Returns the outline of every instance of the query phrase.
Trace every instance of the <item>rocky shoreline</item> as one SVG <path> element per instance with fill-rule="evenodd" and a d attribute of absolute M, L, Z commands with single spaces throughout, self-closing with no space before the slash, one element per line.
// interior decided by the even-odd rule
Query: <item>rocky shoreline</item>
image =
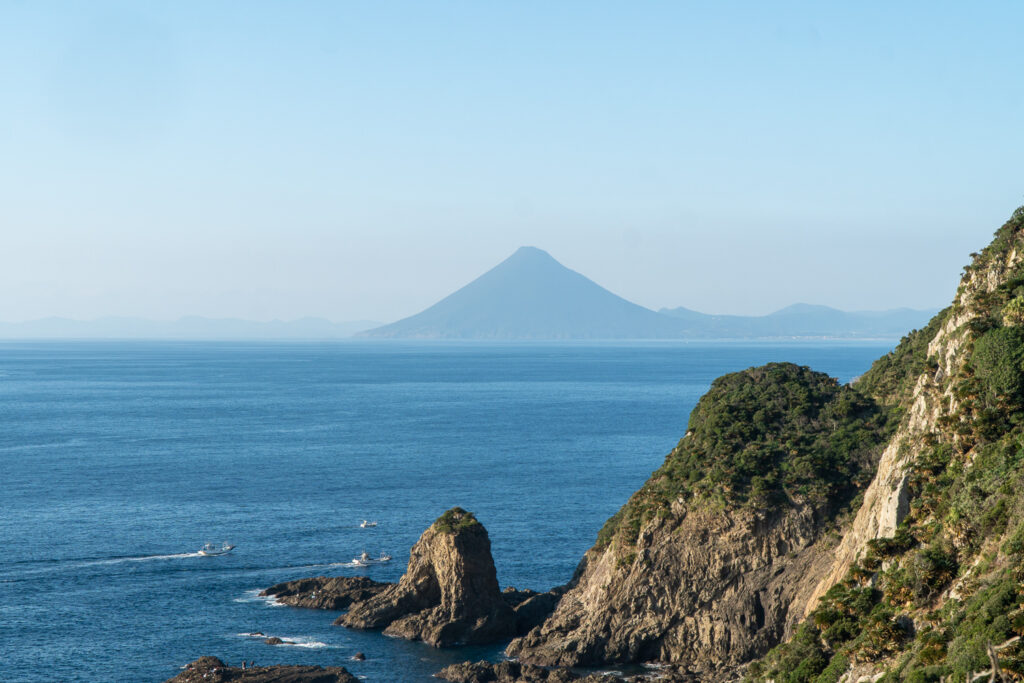
<path fill-rule="evenodd" d="M 231 667 L 216 657 L 205 656 L 186 665 L 181 673 L 165 683 L 356 683 L 360 680 L 342 667 L 328 667 L 297 665 L 245 666 Z"/>

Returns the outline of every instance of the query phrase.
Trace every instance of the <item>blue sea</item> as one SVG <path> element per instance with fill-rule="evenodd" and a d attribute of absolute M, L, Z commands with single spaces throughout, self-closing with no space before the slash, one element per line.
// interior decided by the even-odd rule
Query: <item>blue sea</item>
<path fill-rule="evenodd" d="M 368 681 L 432 681 L 431 674 L 451 662 L 500 656 L 501 646 L 445 650 L 330 625 L 337 613 L 277 606 L 255 595 L 269 584 L 314 575 L 365 575 L 395 582 L 404 569 L 410 547 L 437 516 L 456 504 L 472 511 L 489 530 L 500 584 L 542 590 L 566 582 L 601 526 L 661 462 L 685 431 L 688 414 L 715 376 L 767 362 L 787 359 L 850 381 L 892 346 L 885 343 L 723 343 L 551 344 L 7 342 L 0 349 L 0 681 L 165 681 L 184 664 L 208 653 L 236 665 L 242 661 L 343 665 Z M 362 551 L 394 554 L 392 563 L 358 570 L 344 565 Z M 205 541 L 236 543 L 230 555 L 203 558 L 196 553 Z M 254 632 L 294 641 L 298 645 L 269 647 Z M 359 528 L 362 518 L 380 521 L 376 528 Z M 357 650 L 367 654 L 364 663 L 348 660 Z"/>

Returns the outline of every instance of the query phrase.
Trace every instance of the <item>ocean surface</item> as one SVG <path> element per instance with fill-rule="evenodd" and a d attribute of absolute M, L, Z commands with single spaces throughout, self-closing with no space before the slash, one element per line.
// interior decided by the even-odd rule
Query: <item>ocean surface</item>
<path fill-rule="evenodd" d="M 771 361 L 796 361 L 848 382 L 893 345 L 879 342 L 761 343 L 540 344 L 0 342 L 0 681 L 163 681 L 200 655 L 212 654 L 228 662 L 337 664 L 370 681 L 432 681 L 431 674 L 451 662 L 500 656 L 502 646 L 445 650 L 330 625 L 337 613 L 277 606 L 255 595 L 273 583 L 314 575 L 366 575 L 379 580 L 398 580 L 418 535 L 440 514 L 456 504 L 474 512 L 490 533 L 500 583 L 541 590 L 566 582 L 603 523 L 640 486 L 684 433 L 689 412 L 715 376 Z M 345 565 L 362 551 L 393 553 L 390 564 L 358 569 Z M 206 541 L 236 543 L 233 554 L 210 558 L 195 553 Z M 250 632 L 296 641 L 297 645 L 270 647 Z M 380 521 L 376 528 L 359 528 L 361 519 Z M 367 661 L 348 661 L 359 650 Z"/>

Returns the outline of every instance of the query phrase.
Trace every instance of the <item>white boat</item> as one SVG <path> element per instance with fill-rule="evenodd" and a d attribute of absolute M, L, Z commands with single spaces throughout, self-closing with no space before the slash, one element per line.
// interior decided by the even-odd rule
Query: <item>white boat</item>
<path fill-rule="evenodd" d="M 225 542 L 219 546 L 212 543 L 207 543 L 197 552 L 203 556 L 215 556 L 224 555 L 232 551 L 236 546 Z"/>
<path fill-rule="evenodd" d="M 371 557 L 366 551 L 363 551 L 359 557 L 353 558 L 352 563 L 353 566 L 363 567 L 375 564 L 382 564 L 388 562 L 392 559 L 392 555 L 383 552 L 376 558 Z"/>
<path fill-rule="evenodd" d="M 360 525 L 361 528 L 366 528 L 379 526 L 377 521 L 370 521 L 363 519 Z"/>

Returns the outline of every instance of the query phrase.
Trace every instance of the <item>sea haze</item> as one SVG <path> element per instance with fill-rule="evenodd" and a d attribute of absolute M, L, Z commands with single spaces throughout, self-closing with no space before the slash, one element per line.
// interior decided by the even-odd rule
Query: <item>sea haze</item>
<path fill-rule="evenodd" d="M 878 343 L 760 343 L 534 344 L 53 342 L 0 344 L 0 510 L 0 679 L 7 681 L 164 681 L 187 662 L 207 653 L 238 662 L 340 664 L 372 681 L 432 681 L 431 674 L 450 662 L 499 655 L 501 647 L 444 650 L 331 626 L 336 613 L 271 606 L 254 592 L 276 582 L 318 574 L 351 575 L 361 571 L 378 580 L 398 580 L 417 536 L 444 510 L 457 504 L 475 512 L 490 532 L 500 584 L 543 590 L 566 581 L 601 526 L 658 465 L 684 432 L 688 414 L 715 376 L 766 362 L 789 359 L 849 381 L 892 346 Z M 359 571 L 340 565 L 362 551 L 394 553 L 392 564 Z M 206 540 L 237 543 L 235 553 L 216 559 L 194 554 Z M 267 647 L 253 632 L 295 640 L 300 646 Z M 381 521 L 376 529 L 359 529 L 363 517 Z M 356 650 L 367 654 L 367 662 L 349 662 Z"/>

